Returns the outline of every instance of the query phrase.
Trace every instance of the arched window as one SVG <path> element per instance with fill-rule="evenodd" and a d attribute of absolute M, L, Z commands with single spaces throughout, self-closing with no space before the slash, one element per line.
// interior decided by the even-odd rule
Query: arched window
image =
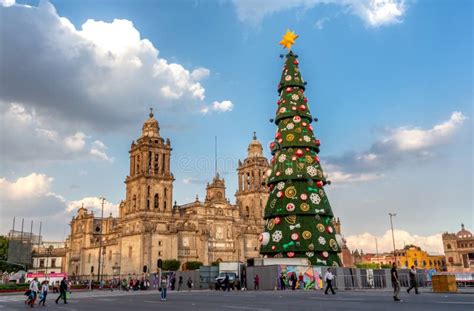
<path fill-rule="evenodd" d="M 451 249 L 452 248 L 451 244 L 447 244 L 447 249 Z"/>
<path fill-rule="evenodd" d="M 154 196 L 154 207 L 155 209 L 159 208 L 159 196 L 157 192 Z"/>
<path fill-rule="evenodd" d="M 135 210 L 136 206 L 136 195 L 133 195 L 132 204 L 133 209 L 131 210 Z"/>
<path fill-rule="evenodd" d="M 249 206 L 246 206 L 245 210 L 247 218 L 248 217 L 250 217 L 250 213 Z"/>

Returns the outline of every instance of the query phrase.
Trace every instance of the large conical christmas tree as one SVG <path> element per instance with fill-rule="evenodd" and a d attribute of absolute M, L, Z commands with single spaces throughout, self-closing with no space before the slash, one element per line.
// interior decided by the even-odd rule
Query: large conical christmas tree
<path fill-rule="evenodd" d="M 338 255 L 340 248 L 336 239 L 336 233 L 332 222 L 333 214 L 324 187 L 327 182 L 323 173 L 318 156 L 320 143 L 315 137 L 311 123 L 313 119 L 308 106 L 308 101 L 304 94 L 305 84 L 300 74 L 298 58 L 291 50 L 287 55 L 278 89 L 280 96 L 278 101 L 275 122 L 278 128 L 275 136 L 275 140 L 270 146 L 272 154 L 272 168 L 268 171 L 267 182 L 270 192 L 264 215 L 265 223 L 264 229 L 260 236 L 261 248 L 260 253 L 266 257 L 281 258 L 308 258 L 312 265 L 340 266 L 340 260 Z M 287 32 L 280 43 L 290 49 L 297 36 L 291 32 Z"/>

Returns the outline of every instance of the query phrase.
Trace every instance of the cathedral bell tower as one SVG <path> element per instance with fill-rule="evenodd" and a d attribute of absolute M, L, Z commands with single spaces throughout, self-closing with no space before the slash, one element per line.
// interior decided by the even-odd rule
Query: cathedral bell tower
<path fill-rule="evenodd" d="M 142 212 L 150 212 L 164 214 L 172 214 L 172 202 L 173 184 L 174 178 L 170 171 L 170 161 L 171 151 L 170 140 L 161 138 L 159 131 L 160 130 L 158 122 L 154 117 L 152 109 L 150 109 L 149 118 L 144 122 L 141 135 L 137 140 L 132 142 L 130 150 L 130 172 L 125 181 L 126 187 L 126 199 L 120 207 L 120 211 L 121 217 Z"/>
<path fill-rule="evenodd" d="M 262 222 L 263 224 L 263 216 L 264 210 L 268 197 L 268 192 L 266 188 L 265 181 L 266 172 L 270 168 L 268 161 L 263 154 L 263 149 L 261 144 L 257 139 L 255 132 L 252 140 L 249 145 L 247 158 L 242 162 L 239 159 L 238 168 L 238 189 L 236 193 L 237 204 L 239 205 L 241 215 L 246 218 L 255 220 L 257 223 Z"/>

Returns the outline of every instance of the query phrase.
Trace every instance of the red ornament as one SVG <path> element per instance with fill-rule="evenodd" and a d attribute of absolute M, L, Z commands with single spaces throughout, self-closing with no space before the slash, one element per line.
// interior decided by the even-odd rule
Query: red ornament
<path fill-rule="evenodd" d="M 300 105 L 300 107 L 299 107 L 301 111 L 305 111 L 306 110 L 306 106 L 304 105 Z"/>
<path fill-rule="evenodd" d="M 296 106 L 292 106 L 291 109 L 291 110 L 296 111 L 297 110 Z"/>
<path fill-rule="evenodd" d="M 277 139 L 281 137 L 281 133 L 279 131 L 275 134 L 275 138 L 277 138 Z"/>
<path fill-rule="evenodd" d="M 275 250 L 276 248 L 276 246 L 274 245 L 270 247 L 272 248 L 270 249 Z"/>
<path fill-rule="evenodd" d="M 273 150 L 275 146 L 275 143 L 273 142 L 271 143 L 270 144 L 270 150 Z"/>
<path fill-rule="evenodd" d="M 318 138 L 315 142 L 317 146 L 320 146 L 320 141 Z"/>
<path fill-rule="evenodd" d="M 293 63 L 294 65 L 298 65 L 299 64 L 298 60 L 295 60 Z"/>
<path fill-rule="evenodd" d="M 294 257 L 295 255 L 295 253 L 293 252 L 287 252 L 287 256 L 290 258 Z"/>
<path fill-rule="evenodd" d="M 283 196 L 283 192 L 282 191 L 278 191 L 276 196 L 279 198 L 281 198 Z"/>
<path fill-rule="evenodd" d="M 280 145 L 283 141 L 283 139 L 281 137 L 279 140 L 278 138 L 278 143 L 280 143 Z"/>
<path fill-rule="evenodd" d="M 281 104 L 281 100 L 278 100 L 277 103 L 279 106 Z"/>
<path fill-rule="evenodd" d="M 308 128 L 310 131 L 313 131 L 313 129 L 312 125 L 309 125 Z"/>
<path fill-rule="evenodd" d="M 275 219 L 274 217 L 274 224 L 277 225 L 281 223 L 281 218 L 280 217 L 276 217 Z"/>
<path fill-rule="evenodd" d="M 311 150 L 308 148 L 308 147 L 304 149 L 309 152 Z"/>
<path fill-rule="evenodd" d="M 269 186 L 269 189 L 271 192 L 274 188 L 274 184 L 272 184 Z"/>
<path fill-rule="evenodd" d="M 308 99 L 306 97 L 302 100 L 306 103 L 307 103 Z"/>
<path fill-rule="evenodd" d="M 317 180 L 316 185 L 318 188 L 322 188 L 323 186 L 323 182 L 322 181 L 318 181 Z"/>
<path fill-rule="evenodd" d="M 304 150 L 298 149 L 295 151 L 295 155 L 299 157 L 303 156 L 304 152 L 302 151 Z"/>
<path fill-rule="evenodd" d="M 323 251 L 321 254 L 323 258 L 328 258 L 329 257 L 329 253 L 327 251 Z"/>
<path fill-rule="evenodd" d="M 314 159 L 317 163 L 320 163 L 320 160 L 318 156 L 315 156 Z"/>
<path fill-rule="evenodd" d="M 291 87 L 287 87 L 286 90 L 287 94 L 288 93 L 292 92 L 292 88 Z"/>
<path fill-rule="evenodd" d="M 331 226 L 327 226 L 326 229 L 327 232 L 331 234 L 333 233 L 333 228 Z"/>

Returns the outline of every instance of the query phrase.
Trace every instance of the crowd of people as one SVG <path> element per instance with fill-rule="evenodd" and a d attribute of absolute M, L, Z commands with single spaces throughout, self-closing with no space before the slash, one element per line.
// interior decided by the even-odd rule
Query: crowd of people
<path fill-rule="evenodd" d="M 184 280 L 183 276 L 179 276 L 178 281 L 174 272 L 161 275 L 152 275 L 151 280 L 144 277 L 140 278 L 124 278 L 121 280 L 117 278 L 95 282 L 92 280 L 75 281 L 76 284 L 86 286 L 91 292 L 94 288 L 105 289 L 112 291 L 114 290 L 133 291 L 153 289 L 160 291 L 161 301 L 166 301 L 168 289 L 172 291 L 176 290 L 179 291 L 183 290 L 186 286 L 188 290 L 192 290 L 194 285 L 191 276 L 186 281 L 186 285 L 184 285 Z M 50 284 L 48 280 L 45 280 L 40 283 L 36 277 L 29 283 L 28 289 L 25 293 L 25 304 L 34 307 L 37 300 L 39 306 L 46 306 L 47 297 L 51 288 L 57 288 L 59 295 L 54 302 L 57 304 L 62 300 L 65 305 L 70 294 L 71 294 L 72 280 L 65 278 L 56 284 Z"/>

